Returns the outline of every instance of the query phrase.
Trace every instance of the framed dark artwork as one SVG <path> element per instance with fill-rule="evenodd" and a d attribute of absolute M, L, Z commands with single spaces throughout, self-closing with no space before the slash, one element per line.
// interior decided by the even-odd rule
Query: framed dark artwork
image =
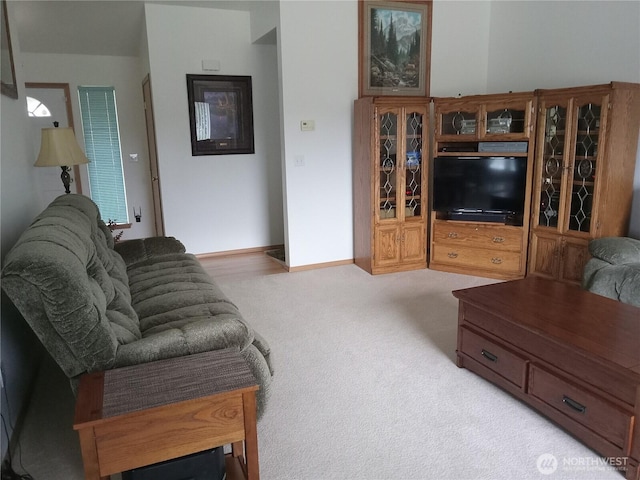
<path fill-rule="evenodd" d="M 187 83 L 192 152 L 192 156 L 207 155 L 249 154 L 255 153 L 254 144 L 252 100 L 252 85 L 250 76 L 196 75 L 187 74 Z"/>
<path fill-rule="evenodd" d="M 388 95 L 429 96 L 432 5 L 432 0 L 382 1 L 359 0 L 359 63 L 360 73 L 359 96 Z"/>
<path fill-rule="evenodd" d="M 0 55 L 1 62 L 0 77 L 1 93 L 17 100 L 18 95 L 15 71 L 8 20 L 7 5 L 6 0 L 2 0 L 0 11 L 1 20 Z"/>

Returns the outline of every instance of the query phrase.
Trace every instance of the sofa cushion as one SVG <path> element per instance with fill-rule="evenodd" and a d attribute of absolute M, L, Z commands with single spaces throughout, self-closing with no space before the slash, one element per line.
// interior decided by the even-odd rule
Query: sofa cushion
<path fill-rule="evenodd" d="M 594 293 L 629 304 L 640 307 L 640 240 L 627 237 L 604 237 L 589 241 L 589 251 L 592 256 L 585 266 L 582 279 L 582 287 Z"/>
<path fill-rule="evenodd" d="M 627 237 L 604 237 L 590 241 L 589 246 L 589 251 L 592 256 L 600 259 L 614 265 L 630 263 L 636 263 L 640 262 L 640 240 Z"/>
<path fill-rule="evenodd" d="M 116 243 L 114 246 L 115 251 L 122 257 L 126 265 L 128 266 L 141 261 L 148 260 L 156 256 L 174 253 L 185 253 L 186 250 L 184 245 L 174 237 L 150 237 L 148 238 L 128 240 Z"/>
<path fill-rule="evenodd" d="M 229 301 L 193 255 L 181 253 L 158 256 L 129 266 L 128 273 L 132 304 L 138 315 L 142 336 L 147 338 L 162 332 L 172 332 L 186 348 L 185 353 L 193 353 L 207 349 L 236 348 L 243 351 L 253 340 L 253 332 L 243 318 L 235 305 Z"/>

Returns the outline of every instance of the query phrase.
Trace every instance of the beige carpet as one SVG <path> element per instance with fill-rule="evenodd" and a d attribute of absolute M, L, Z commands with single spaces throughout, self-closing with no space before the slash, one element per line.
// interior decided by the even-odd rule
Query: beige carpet
<path fill-rule="evenodd" d="M 423 270 L 374 277 L 352 265 L 331 268 L 221 282 L 222 289 L 237 304 L 248 321 L 271 343 L 276 371 L 269 407 L 258 427 L 261 476 L 263 480 L 423 479 L 446 480 L 483 479 L 619 480 L 624 477 L 605 466 L 594 453 L 522 403 L 468 371 L 454 366 L 457 313 L 457 302 L 450 291 L 492 282 L 488 279 Z M 36 480 L 81 480 L 82 474 L 75 432 L 71 431 L 73 403 L 62 378 L 49 370 L 38 389 L 39 396 L 27 421 L 23 442 L 22 463 Z M 555 473 L 543 475 L 536 465 L 543 454 L 552 454 L 558 462 Z"/>

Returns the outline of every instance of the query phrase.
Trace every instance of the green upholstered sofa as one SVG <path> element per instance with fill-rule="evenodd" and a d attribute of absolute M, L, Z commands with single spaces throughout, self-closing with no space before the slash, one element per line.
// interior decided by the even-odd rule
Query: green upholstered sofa
<path fill-rule="evenodd" d="M 590 291 L 640 308 L 640 240 L 627 237 L 605 237 L 592 240 L 589 244 L 589 251 L 592 257 L 587 263 L 583 272 L 582 287 Z"/>
<path fill-rule="evenodd" d="M 74 386 L 81 374 L 218 349 L 234 348 L 245 357 L 260 386 L 257 398 L 259 416 L 264 412 L 272 375 L 269 346 L 244 319 L 236 307 L 223 293 L 193 255 L 186 253 L 183 244 L 172 237 L 157 237 L 115 243 L 110 230 L 101 219 L 98 208 L 92 200 L 82 195 L 69 194 L 58 197 L 37 217 L 6 256 L 2 274 L 2 287 Z"/>

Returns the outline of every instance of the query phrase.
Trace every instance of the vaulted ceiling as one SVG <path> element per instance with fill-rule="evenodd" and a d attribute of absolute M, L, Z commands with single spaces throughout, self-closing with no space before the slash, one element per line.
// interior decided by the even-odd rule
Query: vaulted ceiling
<path fill-rule="evenodd" d="M 36 53 L 58 53 L 100 55 L 137 56 L 139 48 L 144 19 L 144 3 L 168 4 L 206 8 L 213 8 L 249 11 L 256 0 L 149 0 L 55 0 L 20 0 L 13 2 L 14 22 L 10 27 L 18 37 L 21 51 Z"/>

